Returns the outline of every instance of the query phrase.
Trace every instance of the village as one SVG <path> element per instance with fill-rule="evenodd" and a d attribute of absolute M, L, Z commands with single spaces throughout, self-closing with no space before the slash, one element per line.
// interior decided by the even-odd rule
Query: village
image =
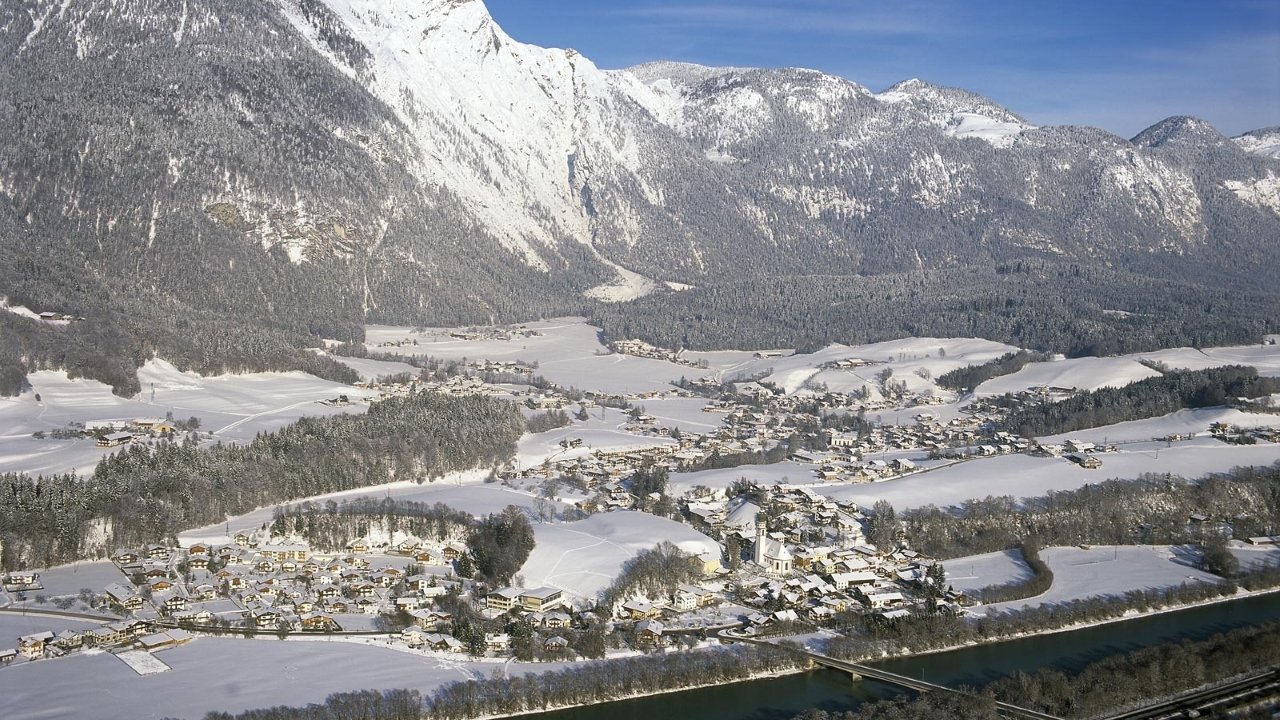
<path fill-rule="evenodd" d="M 148 664 L 138 656 L 189 642 L 200 634 L 295 639 L 319 636 L 373 637 L 405 651 L 481 658 L 557 660 L 599 656 L 605 652 L 647 652 L 715 640 L 723 629 L 749 634 L 796 632 L 866 614 L 888 623 L 921 612 L 962 614 L 974 601 L 947 586 L 941 564 L 891 540 L 880 548 L 868 541 L 869 515 L 853 501 L 830 498 L 817 490 L 834 485 L 874 483 L 981 458 L 1019 454 L 1046 456 L 1095 470 L 1116 446 L 1072 439 L 1044 444 L 999 429 L 1009 409 L 1067 398 L 1074 388 L 1036 387 L 997 398 L 971 398 L 947 419 L 931 408 L 955 399 L 907 391 L 882 372 L 880 398 L 863 391 L 788 393 L 761 379 L 722 380 L 712 374 L 659 391 L 608 393 L 571 390 L 535 378 L 536 363 L 477 360 L 440 372 L 424 371 L 360 383 L 365 395 L 333 397 L 319 402 L 338 407 L 423 391 L 508 398 L 522 405 L 528 418 L 559 412 L 567 425 L 555 447 L 537 462 L 511 462 L 494 473 L 493 481 L 555 499 L 579 517 L 614 511 L 642 511 L 683 522 L 717 542 L 719 550 L 697 556 L 701 576 L 654 596 L 634 594 L 609 605 L 555 586 L 485 587 L 458 570 L 469 563 L 467 545 L 404 535 L 351 537 L 344 547 L 322 551 L 277 527 L 236 533 L 227 544 L 150 545 L 111 553 L 121 578 L 81 599 L 117 618 L 86 631 L 51 629 L 18 637 L 15 649 L 0 651 L 0 662 L 33 661 L 95 648 L 119 652 L 128 663 Z M 797 481 L 667 490 L 665 478 L 675 473 L 785 460 L 806 470 Z M 198 422 L 142 418 L 85 425 L 83 432 L 107 449 L 196 429 Z M 682 430 L 645 411 L 645 402 L 697 399 L 717 427 L 705 432 Z M 573 433 L 568 414 L 580 420 L 613 411 L 620 431 L 638 440 L 633 446 L 595 448 Z M 1239 429 L 1219 422 L 1207 431 L 1224 442 L 1277 441 L 1276 429 Z M 41 593 L 39 575 L 14 573 L 3 579 L 11 598 Z M 660 349 L 639 342 L 615 344 L 614 350 L 671 359 Z M 829 364 L 831 370 L 855 370 L 873 363 L 843 359 Z"/>
<path fill-rule="evenodd" d="M 487 657 L 511 657 L 523 636 L 525 654 L 538 659 L 573 658 L 586 634 L 596 633 L 608 647 L 648 651 L 707 638 L 709 630 L 745 627 L 752 633 L 802 621 L 817 624 L 846 611 L 876 612 L 889 621 L 921 605 L 934 563 L 906 549 L 883 554 L 864 543 L 855 508 L 835 508 L 803 491 L 772 499 L 793 507 L 782 522 L 830 523 L 833 545 L 813 546 L 792 543 L 816 523 L 770 533 L 764 513 L 758 513 L 737 536 L 751 541 L 750 557 L 700 557 L 701 581 L 679 584 L 661 597 L 631 597 L 610 608 L 552 587 L 483 587 L 457 573 L 469 551 L 462 542 L 435 545 L 408 535 L 378 545 L 356 538 L 339 554 L 319 554 L 296 537 L 276 537 L 268 531 L 235 534 L 233 543 L 218 547 L 199 542 L 183 548 L 157 544 L 114 552 L 111 558 L 122 578 L 100 589 L 89 602 L 120 619 L 85 631 L 51 629 L 17 638 L 17 649 L 0 651 L 0 662 L 54 658 L 85 649 L 155 652 L 190 641 L 198 634 L 295 636 L 341 634 L 388 637 L 406 649 Z M 5 589 L 20 597 L 43 590 L 37 573 L 12 573 L 4 578 Z M 711 522 L 734 522 L 702 514 Z M 745 503 L 735 516 L 750 512 Z"/>

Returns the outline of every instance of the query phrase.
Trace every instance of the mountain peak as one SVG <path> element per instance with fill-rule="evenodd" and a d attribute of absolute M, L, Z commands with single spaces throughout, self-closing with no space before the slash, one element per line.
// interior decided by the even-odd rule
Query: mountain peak
<path fill-rule="evenodd" d="M 936 85 L 917 78 L 912 78 L 900 82 L 873 96 L 882 103 L 893 104 L 903 103 L 919 107 L 942 122 L 950 122 L 953 117 L 964 115 L 977 115 L 997 122 L 1031 126 L 1025 119 L 991 100 L 975 93 L 958 88 Z"/>
<path fill-rule="evenodd" d="M 1216 143 L 1224 142 L 1226 138 L 1207 122 L 1193 116 L 1174 116 L 1165 119 L 1147 128 L 1131 139 L 1132 143 L 1141 147 L 1154 148 L 1172 144 L 1178 145 Z"/>

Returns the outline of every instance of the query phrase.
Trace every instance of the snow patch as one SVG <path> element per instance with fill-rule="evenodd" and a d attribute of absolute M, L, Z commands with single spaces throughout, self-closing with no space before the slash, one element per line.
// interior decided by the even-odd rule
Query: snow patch
<path fill-rule="evenodd" d="M 1253 206 L 1280 214 L 1280 176 L 1269 172 L 1266 177 L 1251 180 L 1239 181 L 1225 181 L 1224 186 L 1231 191 L 1242 201 Z"/>
<path fill-rule="evenodd" d="M 948 126 L 945 131 L 947 135 L 958 138 L 979 138 L 998 148 L 1009 148 L 1023 131 L 1035 128 L 1021 123 L 1005 122 L 974 113 L 960 113 L 953 119 L 953 124 Z"/>

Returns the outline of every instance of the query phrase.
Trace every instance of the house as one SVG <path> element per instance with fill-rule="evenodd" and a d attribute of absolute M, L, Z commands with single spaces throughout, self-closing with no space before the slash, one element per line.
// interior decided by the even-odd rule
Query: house
<path fill-rule="evenodd" d="M 561 629 L 571 626 L 572 619 L 569 614 L 561 612 L 549 612 L 543 618 L 542 623 L 544 627 L 555 629 Z"/>
<path fill-rule="evenodd" d="M 664 642 L 663 633 L 665 629 L 664 625 L 660 621 L 652 619 L 647 619 L 639 622 L 635 627 L 635 639 L 638 646 L 645 647 L 660 647 Z"/>
<path fill-rule="evenodd" d="M 25 572 L 12 572 L 4 578 L 3 583 L 5 590 L 12 592 L 20 592 L 38 590 L 44 589 L 42 585 L 39 581 L 39 573 Z"/>
<path fill-rule="evenodd" d="M 892 591 L 868 592 L 864 594 L 864 598 L 868 606 L 873 609 L 880 609 L 904 602 L 905 598 L 900 592 Z"/>
<path fill-rule="evenodd" d="M 551 653 L 567 652 L 569 648 L 569 644 L 568 640 L 560 636 L 554 636 L 547 638 L 544 642 L 544 651 Z"/>
<path fill-rule="evenodd" d="M 43 657 L 46 644 L 51 642 L 55 636 L 51 630 L 19 637 L 18 642 L 19 646 L 18 651 L 28 658 L 33 660 Z"/>
<path fill-rule="evenodd" d="M 622 610 L 630 619 L 641 620 L 658 617 L 660 610 L 652 604 L 644 601 L 636 600 L 626 602 L 622 606 Z"/>
<path fill-rule="evenodd" d="M 120 549 L 113 554 L 112 559 L 117 565 L 131 565 L 136 564 L 139 560 L 139 556 L 137 552 L 127 549 Z"/>
<path fill-rule="evenodd" d="M 17 654 L 17 651 L 13 649 L 0 649 L 0 664 L 10 664 Z"/>
<path fill-rule="evenodd" d="M 1087 455 L 1076 453 L 1068 456 L 1068 459 L 1078 464 L 1083 468 L 1088 469 L 1096 469 L 1102 467 L 1102 461 L 1094 455 Z"/>
<path fill-rule="evenodd" d="M 256 627 L 263 628 L 273 629 L 277 627 L 280 621 L 280 616 L 275 610 L 268 608 L 264 608 L 255 610 L 251 613 Z"/>
<path fill-rule="evenodd" d="M 143 604 L 143 598 L 131 588 L 119 583 L 112 583 L 105 588 L 104 592 L 109 602 L 127 611 L 136 611 L 141 609 Z"/>
<path fill-rule="evenodd" d="M 681 584 L 673 595 L 673 601 L 676 608 L 685 610 L 712 605 L 716 600 L 716 594 L 704 588 L 690 585 Z"/>
<path fill-rule="evenodd" d="M 851 572 L 835 573 L 830 576 L 832 583 L 837 590 L 844 590 L 853 587 L 873 583 L 878 579 L 875 573 L 868 571 L 861 571 L 857 572 Z"/>
<path fill-rule="evenodd" d="M 489 593 L 486 597 L 486 608 L 505 612 L 513 608 L 519 600 L 522 592 L 519 588 L 507 587 Z"/>
<path fill-rule="evenodd" d="M 126 431 L 120 431 L 111 433 L 104 435 L 97 440 L 97 446 L 101 448 L 106 448 L 115 447 L 130 443 L 135 435 Z"/>
<path fill-rule="evenodd" d="M 1068 453 L 1090 453 L 1096 451 L 1096 446 L 1094 443 L 1068 439 L 1064 444 Z"/>
<path fill-rule="evenodd" d="M 300 619 L 302 630 L 328 632 L 337 631 L 341 629 L 336 620 L 330 615 L 317 612 L 303 614 Z"/>
<path fill-rule="evenodd" d="M 52 644 L 64 652 L 76 649 L 82 647 L 84 643 L 84 634 L 69 630 L 60 633 L 53 639 Z"/>
<path fill-rule="evenodd" d="M 510 642 L 510 636 L 505 633 L 485 633 L 485 643 L 488 650 L 494 652 L 504 652 L 508 649 Z"/>
<path fill-rule="evenodd" d="M 427 644 L 432 650 L 440 652 L 461 653 L 467 649 L 465 645 L 458 639 L 448 634 L 429 634 L 424 638 Z"/>
<path fill-rule="evenodd" d="M 267 545 L 260 548 L 259 552 L 270 559 L 280 562 L 291 560 L 303 562 L 308 559 L 310 551 L 306 545 L 296 544 L 277 544 L 273 545 Z"/>

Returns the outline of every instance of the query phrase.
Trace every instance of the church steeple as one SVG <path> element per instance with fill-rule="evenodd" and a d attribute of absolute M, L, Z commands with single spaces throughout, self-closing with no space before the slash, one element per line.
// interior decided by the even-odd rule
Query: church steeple
<path fill-rule="evenodd" d="M 754 556 L 754 561 L 757 565 L 766 566 L 766 549 L 768 528 L 767 524 L 767 520 L 762 513 L 757 513 L 755 520 L 755 525 L 756 531 L 755 535 Z"/>

